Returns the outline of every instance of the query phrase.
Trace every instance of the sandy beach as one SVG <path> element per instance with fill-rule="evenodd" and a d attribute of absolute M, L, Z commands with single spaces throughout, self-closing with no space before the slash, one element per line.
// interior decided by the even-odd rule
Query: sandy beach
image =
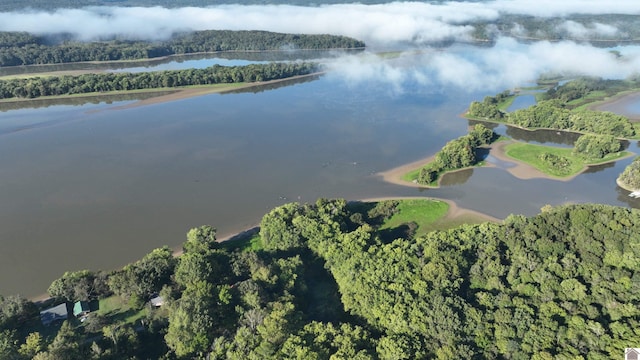
<path fill-rule="evenodd" d="M 500 167 L 490 161 L 492 157 L 502 162 L 509 163 L 509 166 L 501 167 L 515 177 L 524 180 L 540 178 L 561 181 L 571 181 L 590 167 L 605 164 L 601 163 L 594 165 L 586 165 L 581 171 L 574 175 L 567 177 L 557 177 L 546 174 L 531 165 L 518 161 L 506 155 L 505 147 L 515 142 L 511 140 L 495 142 L 490 148 L 488 159 L 485 166 L 492 167 Z M 424 188 L 429 186 L 419 184 L 403 180 L 403 176 L 407 173 L 423 166 L 434 160 L 434 155 L 426 158 L 385 171 L 375 174 L 381 177 L 383 181 L 394 184 L 412 187 Z M 613 161 L 618 161 L 624 158 L 618 158 Z M 628 155 L 633 157 L 633 154 Z"/>

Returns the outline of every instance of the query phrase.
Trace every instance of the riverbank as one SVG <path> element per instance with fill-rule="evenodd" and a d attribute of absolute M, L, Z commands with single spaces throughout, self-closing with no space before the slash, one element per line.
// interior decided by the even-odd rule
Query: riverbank
<path fill-rule="evenodd" d="M 625 116 L 633 122 L 640 122 L 640 113 L 631 111 L 627 111 L 631 106 L 640 103 L 640 91 L 634 89 L 634 91 L 622 93 L 601 101 L 594 102 L 587 107 L 589 110 L 600 111 L 606 111 L 611 112 Z"/>
<path fill-rule="evenodd" d="M 206 85 L 197 85 L 185 87 L 126 90 L 107 92 L 98 92 L 68 95 L 50 96 L 39 97 L 30 99 L 26 98 L 18 98 L 0 99 L 0 111 L 3 105 L 32 104 L 45 102 L 49 105 L 54 105 L 58 102 L 63 105 L 70 100 L 74 100 L 80 103 L 84 98 L 87 103 L 97 100 L 102 102 L 117 101 L 123 101 L 122 97 L 130 95 L 134 101 L 125 105 L 111 107 L 110 110 L 119 110 L 175 101 L 200 96 L 217 93 L 227 93 L 237 91 L 248 90 L 264 86 L 283 84 L 289 81 L 298 81 L 311 79 L 321 76 L 325 72 L 314 72 L 314 73 L 283 78 L 266 81 L 234 83 L 226 83 Z"/>
<path fill-rule="evenodd" d="M 441 201 L 448 204 L 448 209 L 446 215 L 439 221 L 453 227 L 465 224 L 474 224 L 486 222 L 501 222 L 502 220 L 484 213 L 461 207 L 455 202 L 451 200 L 416 196 L 408 197 L 379 197 L 351 200 L 349 201 L 366 202 L 376 202 L 388 200 L 406 200 L 415 199 L 435 201 Z M 216 237 L 216 242 L 222 243 L 228 241 L 244 240 L 257 234 L 260 230 L 258 222 L 241 229 L 234 231 L 226 232 Z M 42 292 L 42 294 L 30 297 L 29 300 L 33 302 L 42 302 L 46 301 L 50 298 L 48 294 Z M 182 245 L 172 248 L 173 256 L 178 257 L 183 254 Z"/>
<path fill-rule="evenodd" d="M 118 110 L 134 108 L 138 107 L 163 103 L 216 93 L 223 93 L 240 90 L 281 83 L 288 81 L 292 81 L 311 78 L 323 75 L 325 72 L 317 72 L 309 74 L 301 75 L 279 79 L 264 81 L 245 83 L 221 84 L 198 86 L 183 88 L 176 88 L 175 92 L 152 97 L 122 106 L 117 106 L 110 109 L 112 110 Z"/>

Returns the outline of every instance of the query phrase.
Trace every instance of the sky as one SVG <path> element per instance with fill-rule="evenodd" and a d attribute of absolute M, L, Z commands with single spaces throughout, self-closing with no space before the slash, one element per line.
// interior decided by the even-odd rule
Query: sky
<path fill-rule="evenodd" d="M 626 47 L 620 51 L 625 55 L 620 59 L 606 49 L 570 42 L 541 42 L 525 45 L 508 38 L 500 38 L 492 48 L 439 51 L 425 46 L 430 42 L 442 40 L 468 40 L 473 27 L 468 22 L 494 20 L 502 14 L 532 15 L 542 17 L 552 17 L 573 14 L 593 14 L 610 13 L 640 15 L 640 1 L 634 0 L 497 0 L 484 2 L 446 2 L 435 4 L 420 2 L 396 2 L 377 5 L 345 4 L 304 7 L 284 5 L 260 5 L 252 6 L 230 5 L 201 8 L 188 7 L 167 9 L 159 7 L 91 7 L 79 9 L 61 9 L 54 11 L 27 10 L 0 14 L 0 31 L 26 31 L 38 34 L 59 33 L 70 33 L 84 40 L 114 36 L 141 39 L 162 39 L 177 31 L 213 29 L 238 30 L 262 30 L 291 33 L 347 35 L 364 41 L 372 48 L 382 48 L 404 43 L 424 45 L 423 51 L 417 54 L 413 52 L 393 61 L 383 61 L 373 56 L 342 57 L 329 62 L 328 68 L 353 82 L 374 80 L 391 83 L 394 89 L 401 91 L 403 83 L 443 84 L 471 90 L 488 86 L 497 90 L 534 80 L 540 73 L 551 72 L 599 76 L 607 78 L 623 78 L 634 74 L 640 67 L 640 51 L 638 47 Z M 586 26 L 568 19 L 559 25 L 559 29 L 577 37 L 587 37 L 599 34 L 611 36 L 620 31 L 613 25 L 594 23 Z"/>

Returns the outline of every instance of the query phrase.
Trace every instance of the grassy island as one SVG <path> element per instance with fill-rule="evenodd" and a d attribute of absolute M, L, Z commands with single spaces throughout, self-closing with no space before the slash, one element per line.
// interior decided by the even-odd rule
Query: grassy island
<path fill-rule="evenodd" d="M 569 148 L 562 148 L 529 144 L 519 142 L 515 142 L 505 147 L 505 155 L 511 158 L 532 166 L 547 175 L 560 178 L 567 178 L 578 174 L 585 170 L 587 166 L 600 164 L 618 160 L 632 154 L 626 151 L 612 153 L 607 155 L 600 159 L 590 159 L 577 155 L 573 149 Z"/>

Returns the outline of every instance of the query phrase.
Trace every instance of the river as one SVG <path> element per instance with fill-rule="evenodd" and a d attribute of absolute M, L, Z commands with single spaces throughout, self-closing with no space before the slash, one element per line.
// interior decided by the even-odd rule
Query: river
<path fill-rule="evenodd" d="M 625 191 L 617 187 L 614 180 L 632 158 L 595 168 L 569 182 L 539 179 L 523 181 L 512 176 L 500 166 L 468 170 L 449 175 L 440 189 L 419 189 L 383 183 L 376 173 L 432 155 L 450 140 L 466 133 L 469 122 L 459 117 L 470 103 L 492 93 L 462 91 L 407 82 L 400 90 L 378 80 L 350 82 L 331 72 L 317 79 L 279 87 L 228 94 L 215 94 L 140 107 L 122 108 L 134 100 L 91 103 L 82 105 L 43 105 L 0 112 L 0 259 L 0 294 L 39 295 L 65 271 L 113 269 L 139 258 L 159 246 L 179 247 L 189 228 L 210 223 L 222 237 L 259 223 L 261 216 L 272 208 L 290 201 L 313 202 L 319 197 L 368 198 L 386 196 L 420 196 L 450 199 L 464 207 L 502 218 L 512 213 L 535 215 L 544 204 L 591 202 L 640 207 L 640 200 L 630 199 Z M 496 131 L 530 141 L 565 144 L 572 140 L 552 132 L 523 132 L 499 126 Z M 629 149 L 638 152 L 635 141 Z"/>

